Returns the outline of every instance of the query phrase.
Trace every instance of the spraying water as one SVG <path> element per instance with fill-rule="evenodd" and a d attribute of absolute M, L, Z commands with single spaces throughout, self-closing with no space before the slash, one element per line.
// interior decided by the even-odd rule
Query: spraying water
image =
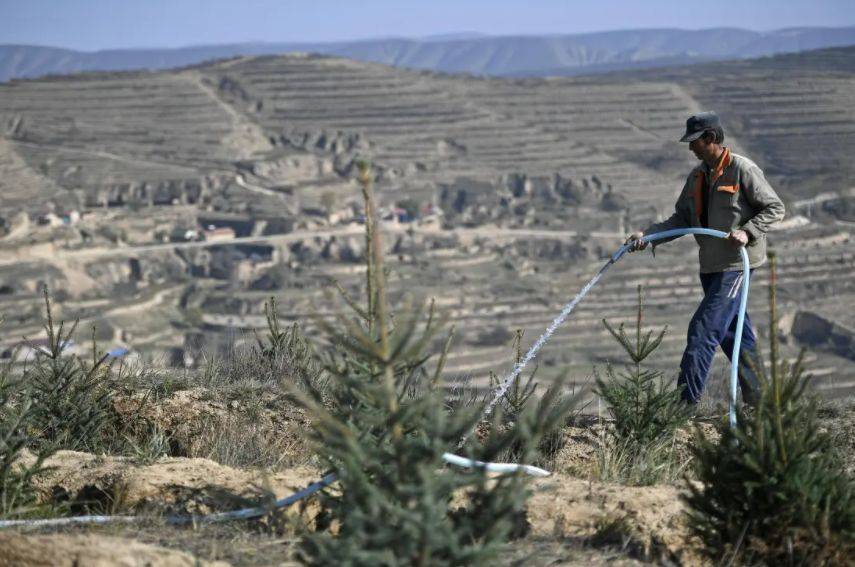
<path fill-rule="evenodd" d="M 484 415 L 489 416 L 498 402 L 505 394 L 512 383 L 520 374 L 524 368 L 537 354 L 577 305 L 610 267 L 629 251 L 631 244 L 624 244 L 598 272 L 562 310 L 545 331 L 530 348 L 526 354 L 494 391 L 492 398 L 485 408 Z M 728 234 L 722 231 L 700 228 L 686 228 L 665 231 L 644 236 L 641 241 L 648 242 L 689 234 L 712 236 L 720 238 L 727 238 Z M 742 331 L 748 295 L 748 277 L 743 277 L 742 282 L 740 304 L 732 356 L 731 361 L 738 361 L 741 343 Z M 736 427 L 736 416 L 735 409 L 737 382 L 738 362 L 732 362 L 731 369 L 729 407 L 729 420 L 732 427 Z M 749 259 L 744 247 L 740 247 L 743 263 L 743 273 L 747 275 L 749 271 Z M 463 445 L 473 431 L 469 431 L 461 440 L 459 446 Z"/>
<path fill-rule="evenodd" d="M 545 331 L 530 348 L 523 358 L 516 364 L 513 370 L 500 384 L 495 391 L 493 397 L 484 410 L 484 415 L 489 416 L 497 403 L 504 396 L 514 379 L 518 377 L 527 364 L 532 360 L 557 329 L 566 319 L 581 300 L 599 280 L 608 268 L 613 264 L 615 260 L 610 260 L 582 289 L 562 310 Z"/>

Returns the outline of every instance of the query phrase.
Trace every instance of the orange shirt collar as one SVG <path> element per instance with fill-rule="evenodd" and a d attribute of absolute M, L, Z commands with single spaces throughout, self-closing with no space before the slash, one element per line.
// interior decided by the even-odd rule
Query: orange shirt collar
<path fill-rule="evenodd" d="M 715 167 L 712 171 L 711 179 L 713 183 L 720 177 L 723 172 L 723 170 L 731 164 L 732 158 L 729 148 L 725 147 L 723 152 L 718 161 Z"/>
<path fill-rule="evenodd" d="M 722 174 L 724 169 L 730 165 L 732 158 L 730 150 L 726 146 L 715 168 L 712 173 L 711 180 L 713 184 Z M 694 196 L 694 202 L 696 215 L 700 220 L 702 211 L 702 192 L 705 181 L 703 174 L 698 174 L 696 178 Z M 704 161 L 703 168 L 709 169 Z"/>

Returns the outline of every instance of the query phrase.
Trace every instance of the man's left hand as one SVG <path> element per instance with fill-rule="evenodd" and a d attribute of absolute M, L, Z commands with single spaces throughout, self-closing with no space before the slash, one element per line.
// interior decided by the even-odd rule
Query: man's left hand
<path fill-rule="evenodd" d="M 743 230 L 734 230 L 729 233 L 727 239 L 729 241 L 736 247 L 742 247 L 748 245 L 749 239 L 747 232 Z"/>

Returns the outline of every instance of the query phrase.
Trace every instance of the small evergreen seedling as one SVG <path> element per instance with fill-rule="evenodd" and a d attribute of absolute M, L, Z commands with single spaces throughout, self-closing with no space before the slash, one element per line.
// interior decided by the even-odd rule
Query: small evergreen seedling
<path fill-rule="evenodd" d="M 690 526 L 706 545 L 706 552 L 715 561 L 744 564 L 787 565 L 850 565 L 855 553 L 855 489 L 833 449 L 831 440 L 818 423 L 815 399 L 806 393 L 810 378 L 804 371 L 802 353 L 793 364 L 788 364 L 779 354 L 775 290 L 775 257 L 770 253 L 770 363 L 768 372 L 761 363 L 752 365 L 761 382 L 761 400 L 751 413 L 738 409 L 738 428 L 722 426 L 720 440 L 709 440 L 697 429 L 694 442 L 695 470 L 699 484 L 690 483 L 687 498 Z"/>
<path fill-rule="evenodd" d="M 442 358 L 431 376 L 426 370 L 427 352 L 440 326 L 431 306 L 426 310 L 409 301 L 393 318 L 388 305 L 380 232 L 376 228 L 376 211 L 368 166 L 362 163 L 359 172 L 366 203 L 367 261 L 367 305 L 363 308 L 350 299 L 353 317 L 340 316 L 337 327 L 321 319 L 317 322 L 325 330 L 337 355 L 328 357 L 325 364 L 331 377 L 328 398 L 297 387 L 293 395 L 314 420 L 312 435 L 320 462 L 338 476 L 338 483 L 321 494 L 323 510 L 320 522 L 336 529 L 306 534 L 301 545 L 301 560 L 314 565 L 482 565 L 492 560 L 511 534 L 522 511 L 526 495 L 523 478 L 513 474 L 490 480 L 482 470 L 463 470 L 446 466 L 442 458 L 479 421 L 482 405 L 450 412 L 438 386 L 442 365 Z M 470 443 L 459 450 L 481 460 L 490 460 L 517 443 L 523 446 L 530 457 L 539 439 L 557 424 L 569 408 L 564 406 L 551 411 L 523 413 L 512 429 L 494 427 L 482 445 Z"/>
<path fill-rule="evenodd" d="M 260 362 L 255 372 L 260 378 L 284 380 L 305 386 L 322 393 L 325 386 L 325 376 L 323 367 L 317 363 L 314 349 L 296 322 L 284 329 L 280 326 L 275 298 L 271 297 L 264 307 L 268 330 L 263 338 L 256 333 L 256 344 L 252 350 L 253 358 Z"/>
<path fill-rule="evenodd" d="M 635 335 L 632 339 L 627 335 L 622 324 L 616 330 L 605 318 L 602 323 L 628 355 L 631 362 L 623 371 L 616 371 L 610 364 L 606 370 L 606 378 L 596 375 L 596 392 L 606 403 L 613 420 L 601 441 L 598 454 L 599 476 L 602 480 L 614 480 L 636 484 L 649 484 L 673 477 L 680 467 L 675 462 L 673 439 L 675 431 L 687 421 L 688 413 L 676 387 L 665 383 L 661 372 L 643 367 L 643 362 L 659 347 L 667 330 L 667 326 L 654 336 L 654 330 L 642 333 L 643 313 L 642 287 L 638 285 L 638 302 Z"/>
<path fill-rule="evenodd" d="M 523 378 L 521 373 L 516 375 L 499 402 L 501 410 L 506 420 L 512 423 L 525 409 L 537 389 L 537 384 L 533 382 L 539 366 L 535 365 L 527 379 Z M 523 329 L 517 329 L 514 335 L 513 347 L 514 353 L 514 366 L 518 365 L 523 359 L 522 344 Z M 495 390 L 499 386 L 501 381 L 495 373 L 491 372 L 490 377 L 491 390 Z"/>
<path fill-rule="evenodd" d="M 557 378 L 543 396 L 536 396 L 538 384 L 534 381 L 538 368 L 536 364 L 526 379 L 521 372 L 515 376 L 498 401 L 497 414 L 501 426 L 506 428 L 514 426 L 518 420 L 528 412 L 543 413 L 549 414 L 553 409 L 550 404 L 560 408 L 568 404 L 576 407 L 575 401 L 571 402 L 571 398 L 563 392 L 564 378 Z M 567 414 L 561 426 L 555 427 L 543 437 L 538 445 L 534 463 L 540 466 L 550 466 L 554 464 L 555 457 L 564 445 L 564 435 L 563 426 L 572 421 L 576 416 L 576 411 Z M 513 365 L 515 369 L 525 357 L 522 348 L 523 329 L 516 329 L 512 346 L 514 354 Z M 518 461 L 525 459 L 526 450 L 521 444 L 509 448 L 502 460 Z M 496 392 L 501 385 L 501 380 L 491 371 L 490 376 L 491 392 Z"/>
<path fill-rule="evenodd" d="M 596 376 L 596 392 L 607 404 L 613 418 L 616 435 L 640 447 L 669 437 L 675 430 L 686 422 L 688 415 L 684 404 L 680 401 L 678 389 L 664 381 L 660 371 L 643 368 L 642 363 L 660 346 L 668 327 L 663 328 L 654 338 L 654 330 L 642 334 L 643 312 L 642 286 L 638 286 L 638 302 L 635 335 L 634 340 L 626 335 L 623 323 L 616 330 L 607 320 L 603 319 L 604 326 L 625 351 L 632 362 L 624 371 L 615 371 L 611 365 L 606 368 L 606 379 Z"/>
<path fill-rule="evenodd" d="M 35 344 L 31 346 L 36 358 L 26 370 L 24 376 L 28 384 L 40 436 L 46 443 L 73 450 L 96 450 L 104 447 L 104 434 L 115 424 L 116 416 L 112 406 L 113 390 L 109 383 L 108 354 L 98 356 L 93 334 L 93 360 L 88 362 L 76 356 L 67 355 L 66 350 L 70 347 L 77 323 L 65 333 L 63 321 L 56 327 L 54 323 L 48 291 L 45 287 L 44 294 L 47 321 L 45 325 L 48 345 L 44 348 Z"/>

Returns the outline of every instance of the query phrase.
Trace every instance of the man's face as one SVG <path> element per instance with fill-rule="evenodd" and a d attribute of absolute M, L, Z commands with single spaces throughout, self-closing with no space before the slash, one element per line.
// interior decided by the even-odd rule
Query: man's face
<path fill-rule="evenodd" d="M 712 148 L 713 144 L 705 140 L 703 136 L 689 143 L 689 148 L 699 160 L 703 160 L 709 157 L 713 152 Z"/>

